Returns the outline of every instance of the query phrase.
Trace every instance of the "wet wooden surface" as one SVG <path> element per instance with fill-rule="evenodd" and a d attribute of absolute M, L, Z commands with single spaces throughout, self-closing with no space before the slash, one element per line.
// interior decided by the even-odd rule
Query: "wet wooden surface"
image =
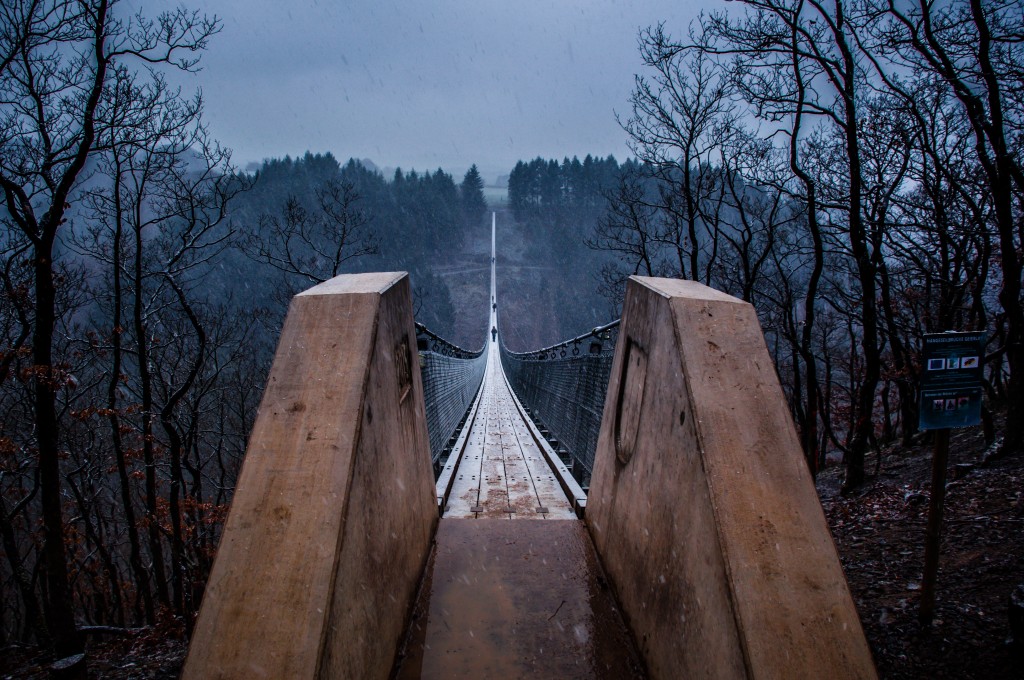
<path fill-rule="evenodd" d="M 750 304 L 692 281 L 630 277 L 587 504 L 587 523 L 599 556 L 633 630 L 652 678 L 876 678 L 871 656 L 755 311 Z"/>
<path fill-rule="evenodd" d="M 555 519 L 574 519 L 575 515 L 569 501 L 528 429 L 512 399 L 502 371 L 497 344 L 491 343 L 484 383 L 481 412 L 475 420 L 459 466 L 453 474 L 452 486 L 443 517 L 450 518 Z"/>
<path fill-rule="evenodd" d="M 182 677 L 188 680 L 269 678 L 382 677 L 393 661 L 431 544 L 436 522 L 436 502 L 419 371 L 412 370 L 415 340 L 409 279 L 405 273 L 342 275 L 295 297 L 288 313 L 195 629 Z"/>
<path fill-rule="evenodd" d="M 452 477 L 446 504 L 402 652 L 397 656 L 393 678 L 560 678 L 645 678 L 639 655 L 607 585 L 589 535 L 535 439 L 505 380 L 496 338 L 490 333 L 487 364 L 479 406 Z M 497 329 L 497 306 L 492 304 L 488 327 Z M 492 302 L 495 296 L 492 224 Z M 485 521 L 509 519 L 546 520 L 531 522 Z"/>
<path fill-rule="evenodd" d="M 608 588 L 585 526 L 578 520 L 535 522 L 502 522 L 461 519 L 441 519 L 434 552 L 425 576 L 404 653 L 400 656 L 394 677 L 406 680 L 418 678 L 556 678 L 564 680 L 591 678 L 645 678 L 640 658 Z"/>

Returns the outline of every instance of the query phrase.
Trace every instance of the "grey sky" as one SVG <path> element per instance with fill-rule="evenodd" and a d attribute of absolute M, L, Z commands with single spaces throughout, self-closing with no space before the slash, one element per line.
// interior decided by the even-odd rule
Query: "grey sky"
<path fill-rule="evenodd" d="M 505 2 L 361 0 L 291 2 L 276 0 L 185 0 L 185 5 L 219 15 L 224 27 L 203 58 L 203 72 L 181 84 L 204 89 L 209 123 L 216 137 L 233 150 L 238 164 L 307 151 L 331 151 L 340 159 L 369 157 L 380 166 L 461 171 L 477 162 L 489 182 L 520 159 L 613 153 L 621 160 L 628 156 L 625 136 L 615 121 L 614 111 L 626 112 L 634 75 L 640 67 L 636 46 L 637 30 L 664 19 L 674 34 L 683 32 L 705 2 L 609 0 L 516 0 Z M 154 3 L 145 2 L 145 12 L 155 12 Z"/>

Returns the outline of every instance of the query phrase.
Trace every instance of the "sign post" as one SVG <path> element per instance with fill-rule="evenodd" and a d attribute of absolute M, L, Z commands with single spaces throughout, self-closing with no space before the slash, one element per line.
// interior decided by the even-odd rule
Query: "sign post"
<path fill-rule="evenodd" d="M 926 334 L 923 339 L 923 372 L 921 381 L 919 411 L 919 428 L 936 430 L 932 475 L 932 482 L 925 545 L 925 561 L 922 582 L 919 619 L 922 624 L 929 627 L 934 617 L 935 601 L 935 587 L 938 568 L 949 446 L 949 429 L 977 425 L 980 421 L 982 400 L 983 356 L 985 340 L 984 333 L 956 333 Z"/>

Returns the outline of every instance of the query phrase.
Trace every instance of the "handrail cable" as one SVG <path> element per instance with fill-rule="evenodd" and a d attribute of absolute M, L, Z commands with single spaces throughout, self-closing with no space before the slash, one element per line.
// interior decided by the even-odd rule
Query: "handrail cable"
<path fill-rule="evenodd" d="M 454 442 L 477 392 L 481 386 L 486 366 L 486 344 L 476 351 L 466 350 L 442 338 L 422 324 L 416 322 L 417 346 L 419 355 L 431 456 L 436 475 L 440 470 Z"/>
<path fill-rule="evenodd" d="M 584 488 L 588 487 L 593 464 L 620 320 L 616 320 L 588 332 L 543 348 L 526 352 L 512 352 L 506 347 L 499 332 L 499 344 L 504 370 L 514 391 L 554 448 L 570 464 L 574 476 Z M 589 340 L 585 353 L 581 348 Z"/>

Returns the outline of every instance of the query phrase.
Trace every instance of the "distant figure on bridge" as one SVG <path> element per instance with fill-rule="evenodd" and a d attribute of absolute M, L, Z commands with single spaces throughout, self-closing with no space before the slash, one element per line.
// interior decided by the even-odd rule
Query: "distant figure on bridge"
<path fill-rule="evenodd" d="M 496 339 L 497 331 L 496 327 L 492 326 L 491 332 L 492 336 L 492 341 L 493 343 Z"/>
<path fill-rule="evenodd" d="M 495 310 L 495 312 L 497 307 L 496 303 L 492 303 L 492 310 Z"/>

